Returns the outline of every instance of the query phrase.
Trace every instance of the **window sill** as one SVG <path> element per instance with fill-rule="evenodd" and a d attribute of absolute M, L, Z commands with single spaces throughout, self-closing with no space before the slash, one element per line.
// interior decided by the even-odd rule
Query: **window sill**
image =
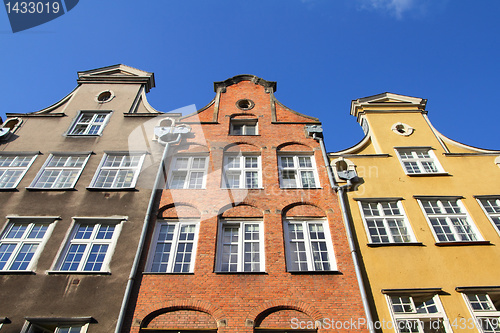
<path fill-rule="evenodd" d="M 66 188 L 48 188 L 30 187 L 26 187 L 26 190 L 31 191 L 77 191 L 74 187 Z"/>
<path fill-rule="evenodd" d="M 438 246 L 463 246 L 482 245 L 491 245 L 493 244 L 489 241 L 454 241 L 452 242 L 436 242 L 435 245 Z"/>
<path fill-rule="evenodd" d="M 92 187 L 87 187 L 86 189 L 89 191 L 102 191 L 106 192 L 111 191 L 115 192 L 118 191 L 139 191 L 134 187 L 115 188 L 110 188 Z"/>
<path fill-rule="evenodd" d="M 400 246 L 424 246 L 423 243 L 419 242 L 399 242 L 397 243 L 368 243 L 367 246 L 370 247 L 381 247 Z"/>
<path fill-rule="evenodd" d="M 101 135 L 103 134 L 87 135 L 89 134 L 84 135 L 72 134 L 66 134 L 66 137 L 79 138 L 95 138 L 103 136 Z"/>
<path fill-rule="evenodd" d="M 107 271 L 47 271 L 46 273 L 50 275 L 111 275 L 111 272 Z"/>
<path fill-rule="evenodd" d="M 144 272 L 141 274 L 146 275 L 194 275 L 194 272 Z"/>
<path fill-rule="evenodd" d="M 259 134 L 249 134 L 251 135 L 245 134 L 229 134 L 229 136 L 242 137 L 240 136 L 255 137 L 262 136 Z"/>
<path fill-rule="evenodd" d="M 29 270 L 1 270 L 0 273 L 0 275 L 9 275 L 13 274 L 26 275 L 33 275 L 37 274 L 33 271 Z"/>
<path fill-rule="evenodd" d="M 434 173 L 413 173 L 411 174 L 407 173 L 407 176 L 414 177 L 429 177 L 436 176 L 450 176 L 452 175 L 447 172 L 438 172 Z"/>
<path fill-rule="evenodd" d="M 324 189 L 321 187 L 285 187 L 280 187 L 281 190 L 313 190 Z"/>
<path fill-rule="evenodd" d="M 336 270 L 331 270 L 329 271 L 288 271 L 288 273 L 290 273 L 294 275 L 342 275 L 342 273 L 340 271 Z"/>
<path fill-rule="evenodd" d="M 0 192 L 19 192 L 19 190 L 15 187 L 11 187 L 13 188 L 0 188 Z"/>
<path fill-rule="evenodd" d="M 204 188 L 170 188 L 166 187 L 165 190 L 190 190 L 188 191 L 197 190 L 206 190 L 205 186 Z"/>
<path fill-rule="evenodd" d="M 221 187 L 222 190 L 262 190 L 266 189 L 264 187 L 252 188 L 233 188 Z"/>
<path fill-rule="evenodd" d="M 268 273 L 264 271 L 260 272 L 234 272 L 218 271 L 213 272 L 217 274 L 228 275 L 268 275 Z"/>

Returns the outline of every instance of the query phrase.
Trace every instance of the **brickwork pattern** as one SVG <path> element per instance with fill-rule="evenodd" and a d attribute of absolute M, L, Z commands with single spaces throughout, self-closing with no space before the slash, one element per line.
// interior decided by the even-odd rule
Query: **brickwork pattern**
<path fill-rule="evenodd" d="M 253 328 L 263 324 L 269 327 L 289 327 L 292 316 L 315 319 L 330 318 L 347 321 L 365 317 L 337 197 L 330 187 L 319 144 L 305 134 L 304 125 L 319 123 L 314 118 L 303 116 L 275 102 L 272 93 L 266 91 L 261 85 L 245 81 L 227 87 L 226 91 L 217 96 L 214 102 L 198 114 L 184 119 L 191 125 L 193 134 L 181 144 L 179 150 L 185 152 L 208 151 L 210 157 L 205 189 L 189 190 L 164 190 L 160 203 L 159 218 L 188 217 L 199 215 L 200 225 L 194 274 L 151 274 L 145 273 L 138 277 L 134 304 L 130 307 L 124 332 L 138 333 L 141 327 L 147 327 L 156 322 L 153 318 L 161 314 L 162 325 L 167 325 L 166 318 L 172 321 L 169 327 L 178 327 L 187 321 L 186 310 L 201 311 L 211 316 L 218 327 L 218 332 L 253 332 Z M 328 221 L 337 265 L 337 272 L 319 273 L 289 273 L 286 267 L 283 222 L 286 217 L 324 218 Z M 264 229 L 265 273 L 216 273 L 217 237 L 219 219 L 229 217 L 249 217 L 261 219 Z M 262 189 L 236 189 L 230 190 L 221 188 L 222 180 L 222 166 L 224 153 L 237 150 L 259 152 L 262 163 Z M 321 188 L 311 189 L 280 189 L 278 170 L 278 154 L 283 151 L 308 153 L 314 157 Z M 258 119 L 258 136 L 229 136 L 230 118 L 236 114 L 242 114 Z M 250 99 L 256 104 L 252 109 L 244 112 L 236 107 L 236 101 L 246 98 Z M 273 102 L 278 122 L 273 123 L 272 114 Z M 145 268 L 148 250 L 144 253 L 141 264 Z M 183 204 L 181 208 L 174 208 L 173 204 Z M 154 229 L 154 222 L 149 231 L 150 236 Z M 196 124 L 197 119 L 207 123 Z M 319 329 L 321 333 L 331 330 Z"/>

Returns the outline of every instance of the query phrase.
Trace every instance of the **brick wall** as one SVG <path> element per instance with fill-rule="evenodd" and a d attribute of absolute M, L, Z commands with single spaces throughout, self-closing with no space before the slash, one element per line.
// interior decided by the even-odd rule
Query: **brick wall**
<path fill-rule="evenodd" d="M 194 273 L 186 274 L 141 274 L 138 279 L 124 332 L 139 332 L 141 327 L 188 328 L 216 323 L 219 332 L 253 332 L 253 327 L 290 328 L 292 319 L 320 321 L 325 318 L 346 321 L 365 318 L 336 194 L 331 189 L 318 142 L 306 136 L 305 124 L 317 124 L 319 120 L 298 114 L 275 101 L 273 93 L 260 84 L 242 80 L 225 88 L 209 106 L 196 115 L 183 119 L 192 126 L 192 134 L 179 145 L 178 151 L 189 152 L 208 151 L 210 158 L 205 190 L 165 190 L 161 198 L 159 214 L 160 219 L 188 217 L 201 220 Z M 283 222 L 286 217 L 323 217 L 328 221 L 337 267 L 337 272 L 289 273 L 286 266 Z M 218 220 L 229 217 L 254 218 L 264 222 L 265 273 L 216 273 Z M 221 189 L 222 166 L 224 153 L 239 150 L 259 153 L 262 161 L 262 189 Z M 278 156 L 280 152 L 308 152 L 314 156 L 321 189 L 280 189 L 278 172 Z M 259 136 L 229 136 L 230 118 L 236 114 L 258 119 Z M 255 104 L 251 110 L 245 111 L 236 108 L 239 99 L 251 99 Z M 141 260 L 144 269 L 147 258 L 146 253 Z M 340 331 L 320 328 L 319 332 Z M 150 229 L 150 236 L 154 229 L 154 222 Z M 205 123 L 195 123 L 200 119 Z"/>

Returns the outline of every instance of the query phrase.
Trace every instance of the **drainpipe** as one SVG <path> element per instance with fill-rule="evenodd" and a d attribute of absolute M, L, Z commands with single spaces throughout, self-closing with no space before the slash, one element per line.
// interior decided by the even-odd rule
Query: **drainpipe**
<path fill-rule="evenodd" d="M 168 130 L 165 130 L 164 136 L 158 138 L 158 142 L 165 146 L 151 194 L 145 217 L 139 242 L 131 271 L 128 280 L 117 323 L 115 333 L 120 333 L 122 328 L 126 312 L 132 289 L 138 269 L 141 256 L 149 226 L 152 219 L 151 217 L 156 199 L 158 195 L 163 189 L 161 182 L 163 171 L 166 170 L 165 163 L 168 153 L 169 148 L 171 144 L 176 144 L 181 140 L 181 136 L 189 131 L 189 128 L 185 127 L 187 131 L 180 130 L 176 132 L 176 128 L 172 127 Z M 170 141 L 165 141 L 161 140 L 169 133 L 174 132 L 173 134 L 177 134 L 174 140 Z"/>
<path fill-rule="evenodd" d="M 347 208 L 344 197 L 345 190 L 349 190 L 353 184 L 351 179 L 347 179 L 347 185 L 339 186 L 335 184 L 332 167 L 329 162 L 324 142 L 322 136 L 322 127 L 314 125 L 312 126 L 306 126 L 306 130 L 308 134 L 312 134 L 312 137 L 319 142 L 328 176 L 330 183 L 332 189 L 338 192 L 341 210 L 350 250 L 354 266 L 363 306 L 367 321 L 367 326 L 370 333 L 376 333 L 373 323 L 373 317 L 372 317 L 363 280 L 353 235 L 347 212 Z"/>

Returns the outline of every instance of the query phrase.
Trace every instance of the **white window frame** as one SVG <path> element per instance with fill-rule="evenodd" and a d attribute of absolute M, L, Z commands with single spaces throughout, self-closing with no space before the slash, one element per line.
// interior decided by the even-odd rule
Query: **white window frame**
<path fill-rule="evenodd" d="M 27 318 L 27 320 L 22 328 L 21 333 L 30 333 L 43 331 L 45 333 L 58 333 L 63 332 L 62 329 L 67 328 L 72 328 L 71 333 L 86 333 L 88 329 L 89 323 L 91 319 L 83 318 L 83 322 L 80 318 L 73 318 L 69 319 L 62 318 L 59 320 L 55 319 L 37 318 Z"/>
<path fill-rule="evenodd" d="M 385 294 L 387 302 L 391 314 L 393 326 L 396 332 L 401 333 L 400 325 L 404 328 L 406 324 L 400 324 L 398 323 L 409 321 L 414 322 L 410 325 L 412 329 L 406 332 L 415 332 L 424 333 L 424 329 L 423 324 L 427 322 L 434 323 L 435 326 L 436 320 L 442 323 L 442 327 L 444 328 L 446 333 L 452 333 L 452 330 L 441 302 L 438 294 L 428 295 L 415 293 L 413 294 L 403 294 Z M 404 302 L 410 307 L 410 312 L 395 312 L 394 307 L 394 298 L 409 298 L 409 303 Z M 415 302 L 415 298 L 427 298 L 431 296 L 425 303 L 429 302 L 428 304 L 422 303 L 422 306 L 416 307 Z M 433 306 L 437 312 L 430 312 Z M 432 300 L 432 304 L 428 301 Z"/>
<path fill-rule="evenodd" d="M 0 153 L 0 158 L 14 158 L 7 166 L 6 160 L 4 165 L 0 164 L 0 189 L 15 189 L 33 163 L 39 153 L 8 153 L 10 154 L 4 153 Z M 3 186 L 3 185 L 7 178 L 17 178 L 11 186 Z M 16 176 L 12 175 L 7 175 L 9 172 L 18 174 Z M 25 164 L 19 167 L 18 164 Z M 27 162 L 27 164 L 25 160 L 30 158 Z"/>
<path fill-rule="evenodd" d="M 225 154 L 224 157 L 223 173 L 222 182 L 222 187 L 229 189 L 257 189 L 262 188 L 262 171 L 261 156 L 258 154 L 253 154 L 245 153 L 243 154 Z M 246 181 L 246 177 L 247 173 L 252 173 L 257 171 L 257 186 L 248 187 Z M 228 179 L 228 175 L 238 175 L 239 183 L 238 187 L 230 186 L 230 182 Z M 255 168 L 246 166 L 246 158 L 257 158 L 257 167 Z M 239 161 L 239 167 L 231 167 L 228 159 L 237 158 Z"/>
<path fill-rule="evenodd" d="M 258 128 L 258 120 L 256 119 L 231 119 L 230 124 L 230 135 L 241 136 L 250 136 L 259 135 Z M 241 133 L 237 133 L 235 129 L 235 125 L 240 126 L 241 126 Z M 254 129 L 254 133 L 249 134 L 248 132 L 250 132 L 250 127 Z"/>
<path fill-rule="evenodd" d="M 279 175 L 280 187 L 283 189 L 306 188 L 316 189 L 320 187 L 315 160 L 315 156 L 312 154 L 278 154 L 278 161 Z M 303 186 L 305 185 L 302 181 L 302 176 L 301 176 L 303 172 L 313 172 L 314 185 L 313 187 Z M 295 182 L 296 186 L 285 186 L 283 176 L 283 172 L 293 172 L 295 176 Z M 300 159 L 305 157 L 309 158 L 311 165 L 310 167 L 300 167 Z M 284 166 L 282 159 L 285 158 L 293 158 L 293 167 Z"/>
<path fill-rule="evenodd" d="M 479 332 L 484 333 L 500 332 L 500 308 L 497 308 L 491 298 L 493 294 L 498 301 L 500 290 L 495 292 L 476 290 L 474 291 L 463 291 L 462 295 L 474 321 L 475 325 Z M 474 308 L 469 297 L 475 297 L 481 304 L 481 309 L 474 309 Z M 484 329 L 483 325 L 490 325 L 489 330 Z"/>
<path fill-rule="evenodd" d="M 61 219 L 58 217 L 28 217 L 8 216 L 8 221 L 1 232 L 0 241 L 0 247 L 6 244 L 15 246 L 5 264 L 0 270 L 0 272 L 5 272 L 34 271 L 40 255 L 42 252 L 48 239 L 49 239 L 54 227 L 56 220 Z M 18 256 L 22 255 L 21 251 L 24 245 L 36 245 L 36 249 L 25 269 L 12 269 L 12 266 L 15 262 Z M 5 238 L 12 229 L 15 225 L 28 225 L 20 238 Z M 38 224 L 46 226 L 46 229 L 42 238 L 27 238 Z"/>
<path fill-rule="evenodd" d="M 480 241 L 484 241 L 484 239 L 471 218 L 465 207 L 459 198 L 455 197 L 431 197 L 429 198 L 417 198 L 419 204 L 433 234 L 437 243 L 475 242 Z M 425 202 L 435 202 L 437 205 L 432 206 L 439 208 L 440 212 L 438 213 L 427 213 L 425 206 Z M 472 239 L 462 239 L 460 228 L 469 229 L 470 232 L 465 234 Z M 440 235 L 442 235 L 444 231 L 445 238 L 451 238 L 451 236 L 445 236 L 448 235 L 452 235 L 454 239 L 440 239 L 438 235 L 438 230 Z M 452 212 L 447 212 L 446 209 L 454 211 Z M 453 202 L 457 202 L 455 206 L 452 205 Z M 457 208 L 460 210 L 457 212 Z"/>
<path fill-rule="evenodd" d="M 431 147 L 394 147 L 396 153 L 406 175 L 417 175 L 442 174 L 446 174 L 435 154 Z M 411 171 L 407 168 L 407 164 L 409 167 L 411 164 Z M 425 154 L 428 156 L 419 156 L 419 154 Z M 404 156 L 401 154 L 405 152 Z M 405 157 L 409 155 L 412 157 Z"/>
<path fill-rule="evenodd" d="M 73 189 L 75 186 L 90 156 L 90 152 L 86 152 L 82 153 L 74 152 L 76 153 L 51 153 L 37 174 L 35 178 L 31 184 L 28 189 L 57 190 Z M 55 181 L 48 187 L 39 186 L 40 184 L 45 172 L 50 172 L 52 171 L 56 172 L 60 171 L 55 177 Z M 69 186 L 62 186 L 60 187 L 54 186 L 62 182 L 64 183 L 65 172 L 70 172 L 75 170 L 74 178 Z M 50 166 L 51 162 L 55 159 L 60 157 L 64 158 L 66 157 L 70 159 L 66 160 L 63 166 Z M 75 158 L 84 158 L 80 166 L 76 167 L 71 165 Z"/>
<path fill-rule="evenodd" d="M 416 239 L 402 204 L 401 200 L 395 199 L 358 200 L 358 204 L 365 228 L 366 233 L 370 244 L 396 244 L 415 243 Z M 365 211 L 364 205 L 369 205 L 369 210 L 373 210 L 379 215 L 368 215 Z M 375 229 L 377 231 L 380 241 L 375 241 L 372 235 L 371 229 Z M 372 227 L 369 226 L 369 221 L 377 223 L 377 225 Z M 402 225 L 394 225 L 395 222 Z M 406 229 L 406 235 L 402 234 Z M 383 241 L 384 235 L 387 240 Z"/>
<path fill-rule="evenodd" d="M 63 250 L 59 252 L 56 269 L 50 273 L 65 273 L 69 274 L 78 273 L 110 273 L 110 262 L 114 252 L 119 235 L 121 231 L 122 225 L 126 220 L 126 217 L 106 218 L 107 217 L 97 218 L 75 217 L 71 228 L 65 242 Z M 88 262 L 90 253 L 94 245 L 108 245 L 106 253 L 99 270 L 86 270 L 85 267 Z M 73 270 L 67 269 L 62 269 L 72 245 L 85 245 L 85 249 L 82 253 L 81 258 L 78 262 L 77 268 Z M 80 225 L 94 225 L 89 239 L 75 239 L 78 229 Z M 112 225 L 115 227 L 111 239 L 96 239 L 97 235 L 101 227 Z"/>
<path fill-rule="evenodd" d="M 112 113 L 111 111 L 95 111 L 85 110 L 80 112 L 70 127 L 67 133 L 68 136 L 100 136 L 102 133 L 104 128 L 109 121 L 110 117 Z M 86 126 L 83 132 L 77 134 L 76 130 L 78 126 Z M 89 122 L 82 122 L 82 118 L 89 115 L 93 115 Z M 98 130 L 94 133 L 90 133 L 93 126 L 99 126 Z M 101 115 L 105 115 L 104 121 L 99 121 L 99 116 L 103 116 Z"/>
<path fill-rule="evenodd" d="M 134 153 L 126 152 L 128 153 L 112 152 L 106 152 L 102 158 L 98 168 L 91 182 L 90 189 L 130 189 L 135 188 L 136 183 L 140 173 L 145 156 L 145 153 Z M 117 186 L 119 178 L 118 175 L 123 172 L 133 172 L 132 180 L 129 186 Z M 104 186 L 105 182 L 102 186 L 96 186 L 99 180 L 101 175 L 105 172 L 112 172 L 116 170 L 116 174 L 113 176 L 105 176 L 107 180 L 109 178 L 113 179 L 111 186 Z M 119 166 L 106 166 L 107 160 L 112 157 L 121 157 L 121 161 L 119 162 Z M 138 161 L 136 166 L 127 166 L 127 157 L 139 157 L 139 161 Z"/>
<path fill-rule="evenodd" d="M 195 264 L 198 240 L 199 232 L 199 221 L 195 220 L 183 219 L 181 220 L 164 220 L 158 221 L 156 225 L 152 243 L 150 248 L 147 266 L 147 272 L 152 273 L 193 273 Z M 155 263 L 156 249 L 159 245 L 159 243 L 167 243 L 167 241 L 160 241 L 159 239 L 161 228 L 164 226 L 173 226 L 174 228 L 171 242 L 169 242 L 171 245 L 165 270 L 153 270 L 153 266 Z M 179 250 L 181 244 L 192 244 L 191 257 L 189 261 L 189 269 L 186 271 L 175 271 L 176 260 Z M 194 226 L 194 236 L 192 240 L 184 240 L 180 239 L 182 227 L 187 226 Z"/>
<path fill-rule="evenodd" d="M 206 182 L 209 159 L 209 156 L 205 155 L 177 155 L 172 158 L 170 170 L 168 178 L 168 187 L 171 189 L 206 189 Z M 174 180 L 177 175 L 184 175 L 184 180 L 182 186 L 174 185 Z M 198 173 L 203 173 L 202 179 L 202 183 L 200 185 L 191 183 L 195 180 L 194 175 Z M 180 168 L 176 167 L 177 161 L 180 159 L 187 159 L 188 159 L 186 168 Z M 195 159 L 204 159 L 204 168 L 198 168 L 194 167 L 194 163 Z"/>
<path fill-rule="evenodd" d="M 284 220 L 283 225 L 285 243 L 287 271 L 292 272 L 303 272 L 326 271 L 337 271 L 337 268 L 334 250 L 328 221 L 325 219 L 288 218 Z M 303 238 L 306 260 L 305 260 L 307 268 L 302 270 L 298 265 L 298 269 L 292 268 L 293 259 L 292 256 L 292 239 L 290 239 L 290 224 L 301 224 L 304 236 Z M 329 265 L 329 269 L 324 269 L 324 267 L 318 268 L 315 261 L 309 227 L 310 224 L 319 224 L 322 226 L 324 235 L 324 242 L 326 246 L 326 250 L 328 257 L 328 261 L 320 261 L 319 264 L 325 262 Z"/>
<path fill-rule="evenodd" d="M 261 220 L 241 219 L 227 219 L 219 221 L 217 251 L 217 258 L 216 271 L 220 273 L 242 273 L 265 272 L 265 258 L 264 235 L 264 225 Z M 259 268 L 255 270 L 252 266 L 252 261 L 246 263 L 245 254 L 245 245 L 256 243 L 258 244 L 258 250 L 259 260 L 258 262 Z M 233 262 L 228 258 L 228 269 L 224 269 L 224 245 L 232 246 L 236 245 L 237 249 L 236 260 L 236 270 L 231 270 L 230 266 Z M 227 227 L 233 227 L 238 228 L 238 238 L 236 242 L 232 241 L 228 243 L 224 243 L 224 229 Z M 244 239 L 245 233 L 245 227 L 250 225 L 258 225 L 258 231 L 254 233 L 258 234 L 258 240 L 252 239 Z M 249 269 L 244 266 L 248 263 L 250 265 Z"/>
<path fill-rule="evenodd" d="M 490 197 L 480 197 L 476 198 L 479 204 L 495 229 L 500 236 L 500 196 L 492 196 Z"/>

